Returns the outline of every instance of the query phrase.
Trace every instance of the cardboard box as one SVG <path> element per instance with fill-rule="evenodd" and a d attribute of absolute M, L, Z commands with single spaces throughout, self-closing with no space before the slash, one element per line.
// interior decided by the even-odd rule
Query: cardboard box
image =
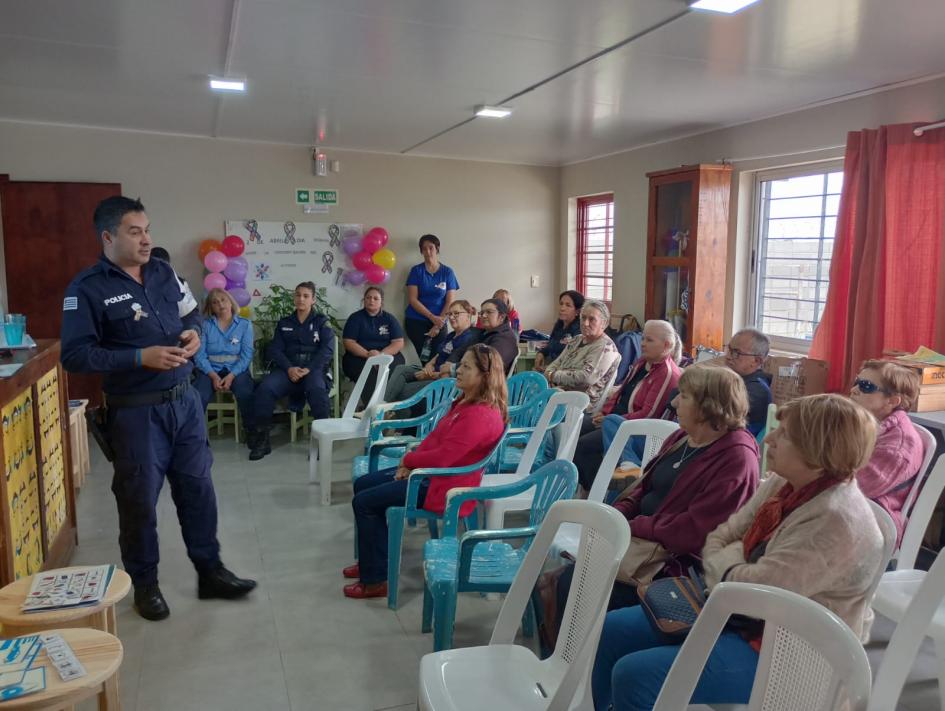
<path fill-rule="evenodd" d="M 770 356 L 765 362 L 764 371 L 771 376 L 771 390 L 774 403 L 780 405 L 798 397 L 826 392 L 828 365 L 825 361 L 807 358 L 799 358 L 775 356 Z"/>
<path fill-rule="evenodd" d="M 941 385 L 945 386 L 945 366 L 938 364 L 930 363 L 919 360 L 902 359 L 897 356 L 908 355 L 904 353 L 895 351 L 884 351 L 884 358 L 892 360 L 899 365 L 906 367 L 917 372 L 920 377 L 920 381 L 923 386 L 930 385 Z M 945 409 L 945 408 L 931 408 L 934 409 Z"/>
<path fill-rule="evenodd" d="M 919 395 L 914 406 L 912 411 L 917 412 L 924 412 L 945 410 L 945 383 L 938 385 L 924 385 L 920 387 Z"/>

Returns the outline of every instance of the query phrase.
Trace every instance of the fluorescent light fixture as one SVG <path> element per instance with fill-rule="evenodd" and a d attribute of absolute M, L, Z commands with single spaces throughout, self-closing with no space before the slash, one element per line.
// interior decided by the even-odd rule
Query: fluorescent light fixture
<path fill-rule="evenodd" d="M 512 112 L 512 108 L 500 106 L 480 105 L 475 107 L 475 116 L 494 118 L 504 118 L 509 116 Z"/>
<path fill-rule="evenodd" d="M 693 9 L 703 10 L 731 14 L 735 13 L 759 0 L 697 0 L 689 6 Z"/>
<path fill-rule="evenodd" d="M 240 92 L 244 92 L 246 89 L 246 82 L 242 79 L 215 77 L 210 77 L 210 88 L 217 91 Z"/>

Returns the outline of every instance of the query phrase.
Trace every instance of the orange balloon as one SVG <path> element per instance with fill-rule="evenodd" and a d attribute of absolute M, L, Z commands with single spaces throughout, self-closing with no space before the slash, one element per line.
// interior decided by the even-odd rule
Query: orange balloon
<path fill-rule="evenodd" d="M 207 239 L 202 241 L 198 250 L 199 259 L 202 263 L 206 255 L 215 250 L 222 251 L 222 244 L 219 240 Z"/>

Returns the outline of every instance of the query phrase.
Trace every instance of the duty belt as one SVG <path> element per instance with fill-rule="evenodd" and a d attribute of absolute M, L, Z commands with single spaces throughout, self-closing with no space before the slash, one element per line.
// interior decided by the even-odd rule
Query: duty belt
<path fill-rule="evenodd" d="M 167 403 L 183 399 L 191 387 L 189 381 L 183 381 L 168 390 L 126 394 L 106 394 L 106 400 L 108 408 L 132 407 Z"/>

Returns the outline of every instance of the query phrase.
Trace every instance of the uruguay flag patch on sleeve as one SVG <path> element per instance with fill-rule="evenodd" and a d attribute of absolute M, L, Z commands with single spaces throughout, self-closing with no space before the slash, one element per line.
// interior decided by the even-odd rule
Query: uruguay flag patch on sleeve
<path fill-rule="evenodd" d="M 65 297 L 63 303 L 63 311 L 77 310 L 77 298 L 75 295 L 70 297 Z"/>

